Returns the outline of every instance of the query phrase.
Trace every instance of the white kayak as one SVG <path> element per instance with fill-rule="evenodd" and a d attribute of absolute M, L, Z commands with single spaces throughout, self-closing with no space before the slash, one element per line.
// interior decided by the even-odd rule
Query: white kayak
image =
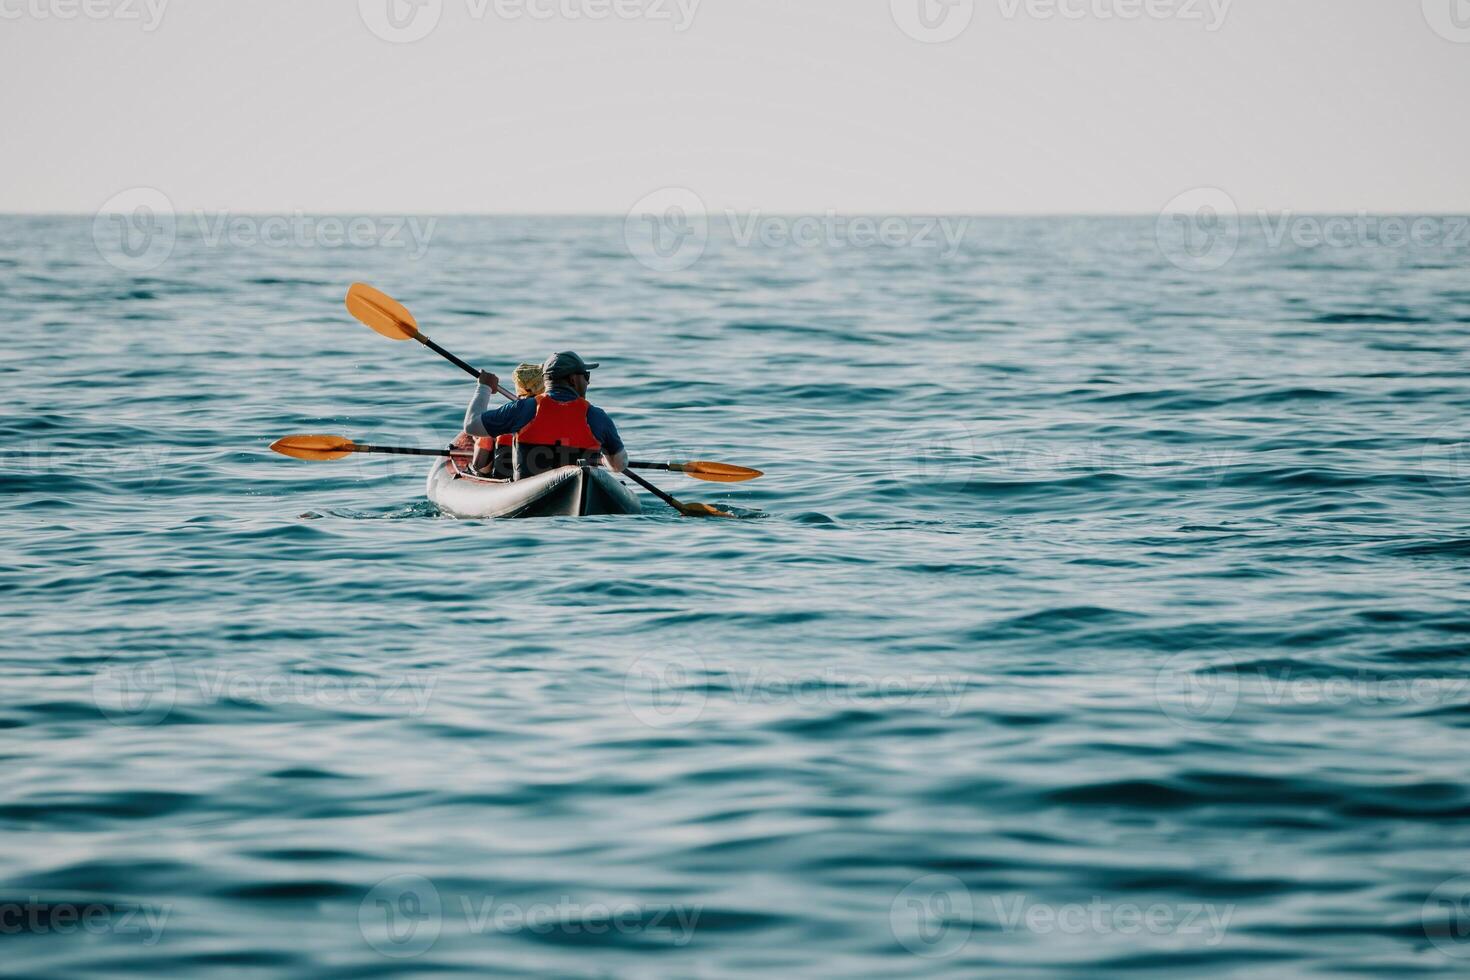
<path fill-rule="evenodd" d="M 474 476 L 453 458 L 436 461 L 428 476 L 427 497 L 443 512 L 451 516 L 470 519 L 639 514 L 642 510 L 638 497 L 607 468 L 592 466 L 568 466 L 517 481 L 496 480 Z"/>

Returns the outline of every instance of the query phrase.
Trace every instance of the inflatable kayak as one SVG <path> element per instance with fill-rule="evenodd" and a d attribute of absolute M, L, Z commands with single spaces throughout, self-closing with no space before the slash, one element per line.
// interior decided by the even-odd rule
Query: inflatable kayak
<path fill-rule="evenodd" d="M 584 466 L 565 467 L 518 481 L 487 479 L 473 475 L 451 457 L 437 461 L 428 476 L 427 497 L 443 512 L 455 517 L 472 519 L 639 514 L 642 510 L 638 497 L 621 482 L 613 472 L 602 467 Z"/>

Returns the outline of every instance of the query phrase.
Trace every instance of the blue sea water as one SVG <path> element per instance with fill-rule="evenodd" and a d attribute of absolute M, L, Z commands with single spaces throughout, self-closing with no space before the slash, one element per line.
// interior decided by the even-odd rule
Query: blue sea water
<path fill-rule="evenodd" d="M 749 238 L 719 222 L 688 269 L 638 261 L 622 219 L 437 218 L 418 249 L 311 234 L 268 243 L 183 222 L 166 256 L 117 253 L 89 218 L 0 217 L 0 291 L 8 324 L 0 351 L 0 671 L 0 931 L 6 977 L 742 976 L 1279 977 L 1463 975 L 1470 966 L 1470 618 L 1469 249 L 1446 219 L 1435 241 L 1314 243 L 1249 223 L 1228 256 L 1180 250 L 1152 219 L 967 219 L 957 247 Z M 615 417 L 635 457 L 716 459 L 764 468 L 764 480 L 732 487 L 650 474 L 679 497 L 736 507 L 743 521 L 687 521 L 648 497 L 645 517 L 493 523 L 443 518 L 424 498 L 422 461 L 374 458 L 305 464 L 268 453 L 270 441 L 296 431 L 431 448 L 453 437 L 473 383 L 419 345 L 384 340 L 348 318 L 341 297 L 358 279 L 390 291 L 445 348 L 494 371 L 568 347 L 602 363 L 591 397 Z"/>

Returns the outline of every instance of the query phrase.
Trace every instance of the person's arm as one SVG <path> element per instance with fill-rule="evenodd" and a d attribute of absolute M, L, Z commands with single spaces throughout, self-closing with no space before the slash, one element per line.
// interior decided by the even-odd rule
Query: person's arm
<path fill-rule="evenodd" d="M 476 437 L 487 437 L 516 433 L 535 417 L 536 402 L 533 397 L 511 402 L 494 409 L 485 410 L 493 392 L 492 387 L 484 382 L 486 378 L 495 380 L 493 375 L 482 373 L 482 381 L 467 411 L 464 426 L 465 431 Z"/>
<path fill-rule="evenodd" d="M 588 424 L 594 436 L 601 445 L 604 462 L 607 467 L 615 472 L 623 472 L 627 467 L 628 458 L 623 441 L 610 417 L 600 409 L 593 407 L 588 411 Z"/>
<path fill-rule="evenodd" d="M 478 385 L 466 412 L 463 429 L 472 436 L 485 437 L 492 434 L 483 429 L 482 418 L 489 408 L 498 384 L 498 378 L 483 371 Z"/>

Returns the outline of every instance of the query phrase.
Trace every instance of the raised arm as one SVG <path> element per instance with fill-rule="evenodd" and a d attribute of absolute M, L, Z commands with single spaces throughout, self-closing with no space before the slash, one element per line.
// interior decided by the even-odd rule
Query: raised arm
<path fill-rule="evenodd" d="M 463 426 L 464 431 L 475 437 L 486 437 L 492 434 L 486 430 L 483 424 L 483 417 L 490 407 L 498 384 L 498 377 L 482 372 L 479 384 L 467 409 Z"/>

